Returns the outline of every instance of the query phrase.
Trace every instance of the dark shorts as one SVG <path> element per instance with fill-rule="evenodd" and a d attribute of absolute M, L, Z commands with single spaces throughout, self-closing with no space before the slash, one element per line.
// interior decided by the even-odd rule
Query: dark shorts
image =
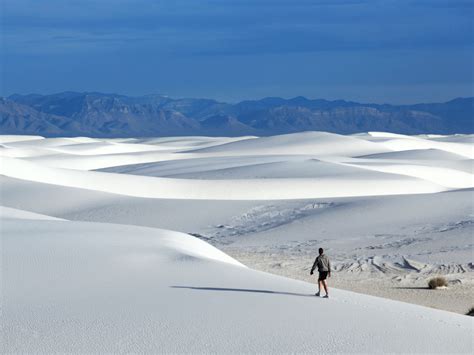
<path fill-rule="evenodd" d="M 321 281 L 326 280 L 328 275 L 328 271 L 321 271 L 320 270 L 319 275 L 318 281 Z"/>

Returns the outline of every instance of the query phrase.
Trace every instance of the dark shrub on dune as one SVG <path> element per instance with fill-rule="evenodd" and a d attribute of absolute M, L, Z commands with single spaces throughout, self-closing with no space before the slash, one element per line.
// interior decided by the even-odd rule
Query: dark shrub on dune
<path fill-rule="evenodd" d="M 443 277 L 436 277 L 429 280 L 428 285 L 430 289 L 435 289 L 441 287 L 447 287 L 448 285 L 447 280 Z"/>

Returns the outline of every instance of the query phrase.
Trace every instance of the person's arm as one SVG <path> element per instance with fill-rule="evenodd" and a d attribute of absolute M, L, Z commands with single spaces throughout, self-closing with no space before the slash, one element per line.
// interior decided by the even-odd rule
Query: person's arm
<path fill-rule="evenodd" d="M 331 275 L 331 266 L 329 258 L 328 261 L 328 271 L 329 269 L 328 273 L 328 277 L 332 276 Z"/>
<path fill-rule="evenodd" d="M 311 269 L 310 274 L 311 275 L 313 275 L 314 270 L 316 267 L 317 262 L 317 258 L 316 258 Z"/>

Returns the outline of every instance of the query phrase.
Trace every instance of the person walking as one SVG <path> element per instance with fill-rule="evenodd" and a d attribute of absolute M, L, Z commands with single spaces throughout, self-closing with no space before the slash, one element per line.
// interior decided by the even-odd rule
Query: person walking
<path fill-rule="evenodd" d="M 319 248 L 319 256 L 315 259 L 309 275 L 313 275 L 314 269 L 318 268 L 319 275 L 318 280 L 318 292 L 314 295 L 319 297 L 321 292 L 321 283 L 323 287 L 326 294 L 323 298 L 329 298 L 328 292 L 328 288 L 327 284 L 326 279 L 331 276 L 331 267 L 329 259 L 324 253 L 323 248 Z"/>

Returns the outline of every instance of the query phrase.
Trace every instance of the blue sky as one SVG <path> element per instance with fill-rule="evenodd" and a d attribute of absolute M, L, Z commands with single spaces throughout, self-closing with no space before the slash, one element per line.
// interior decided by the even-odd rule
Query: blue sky
<path fill-rule="evenodd" d="M 456 96 L 473 96 L 473 28 L 474 2 L 469 0 L 188 0 L 3 0 L 1 12 L 2 39 L 0 55 L 2 74 L 0 96 L 15 93 L 50 93 L 68 90 L 112 92 L 134 95 L 157 93 L 178 97 L 208 97 L 228 101 L 274 96 L 291 97 L 302 95 L 312 98 L 347 99 L 368 102 L 406 103 L 448 100 Z"/>

